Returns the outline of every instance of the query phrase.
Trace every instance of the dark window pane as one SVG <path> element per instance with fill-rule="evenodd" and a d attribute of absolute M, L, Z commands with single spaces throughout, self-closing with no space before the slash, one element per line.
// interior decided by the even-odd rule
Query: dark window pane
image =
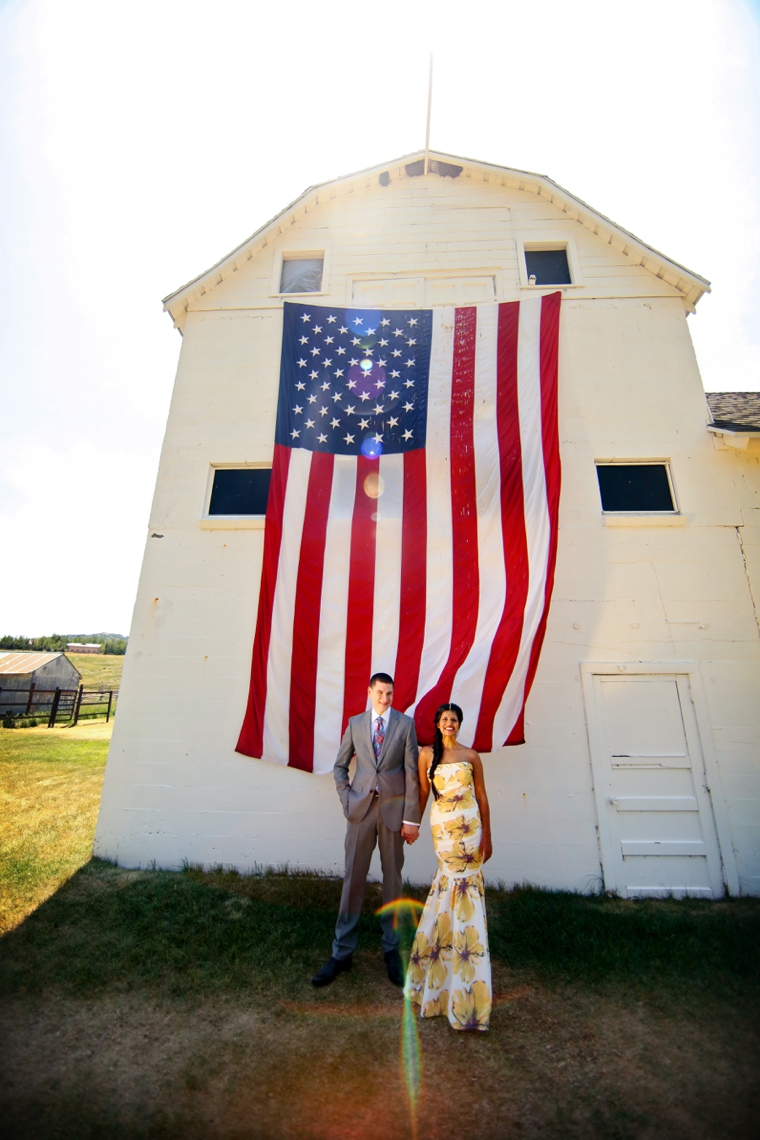
<path fill-rule="evenodd" d="M 566 249 L 557 249 L 555 250 L 525 250 L 525 258 L 528 277 L 535 275 L 535 284 L 542 285 L 555 285 L 572 284 L 569 269 Z"/>
<path fill-rule="evenodd" d="M 271 473 L 271 469 L 242 468 L 240 469 L 219 469 L 215 470 L 209 511 L 209 515 L 265 515 L 266 511 Z"/>
<path fill-rule="evenodd" d="M 665 464 L 598 464 L 597 469 L 603 510 L 615 512 L 671 512 L 675 509 L 666 470 Z"/>
<path fill-rule="evenodd" d="M 320 292 L 322 284 L 323 258 L 317 259 L 305 259 L 283 260 L 280 287 L 280 293 Z"/>

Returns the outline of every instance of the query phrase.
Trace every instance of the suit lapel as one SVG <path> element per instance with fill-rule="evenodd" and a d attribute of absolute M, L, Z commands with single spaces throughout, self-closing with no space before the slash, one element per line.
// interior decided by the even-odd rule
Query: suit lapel
<path fill-rule="evenodd" d="M 374 710 L 370 707 L 366 714 L 366 720 L 367 738 L 369 743 L 370 755 L 373 762 L 375 762 L 373 740 L 373 730 Z"/>
<path fill-rule="evenodd" d="M 395 733 L 398 727 L 400 719 L 398 712 L 392 708 L 390 710 L 388 725 L 377 766 L 379 769 L 382 764 L 386 754 L 389 744 Z"/>

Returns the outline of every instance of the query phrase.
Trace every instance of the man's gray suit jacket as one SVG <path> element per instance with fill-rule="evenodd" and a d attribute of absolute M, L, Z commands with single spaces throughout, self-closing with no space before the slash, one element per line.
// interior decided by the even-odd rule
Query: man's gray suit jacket
<path fill-rule="evenodd" d="M 371 710 L 349 719 L 334 767 L 334 778 L 346 818 L 353 823 L 360 822 L 370 808 L 375 790 L 379 788 L 379 808 L 386 826 L 393 831 L 400 831 L 403 822 L 418 823 L 420 819 L 418 761 L 418 748 L 414 720 L 391 707 L 387 729 L 379 759 L 376 765 L 372 740 L 373 722 L 377 715 Z M 352 783 L 348 777 L 349 764 L 356 755 L 356 770 Z"/>

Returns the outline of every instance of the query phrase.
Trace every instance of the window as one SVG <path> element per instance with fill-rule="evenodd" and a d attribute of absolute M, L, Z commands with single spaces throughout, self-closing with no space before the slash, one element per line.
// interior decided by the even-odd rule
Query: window
<path fill-rule="evenodd" d="M 297 293 L 320 292 L 322 288 L 322 284 L 324 261 L 324 257 L 296 258 L 286 258 L 282 262 L 279 293 Z"/>
<path fill-rule="evenodd" d="M 567 249 L 563 247 L 554 249 L 525 249 L 525 261 L 529 284 L 536 285 L 568 285 L 572 283 L 568 261 Z"/>
<path fill-rule="evenodd" d="M 208 516 L 249 515 L 265 515 L 266 513 L 271 472 L 270 468 L 216 468 L 213 474 L 213 481 Z"/>
<path fill-rule="evenodd" d="M 667 463 L 597 463 L 597 471 L 603 512 L 675 512 L 676 508 Z"/>

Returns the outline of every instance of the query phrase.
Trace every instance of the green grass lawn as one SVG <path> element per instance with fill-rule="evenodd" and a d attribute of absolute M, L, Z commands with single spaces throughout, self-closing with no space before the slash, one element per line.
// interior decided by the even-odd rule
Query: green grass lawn
<path fill-rule="evenodd" d="M 758 1078 L 760 900 L 629 902 L 546 891 L 489 889 L 487 899 L 496 1000 L 489 1034 L 455 1034 L 441 1018 L 418 1023 L 422 1077 L 415 1116 L 407 1097 L 401 1053 L 402 1001 L 385 976 L 375 910 L 381 899 L 375 884 L 368 891 L 355 968 L 325 990 L 314 991 L 309 979 L 329 952 L 341 884 L 332 878 L 284 873 L 243 876 L 224 870 L 132 871 L 87 858 L 94 819 L 91 797 L 101 770 L 104 741 L 66 729 L 57 737 L 29 730 L 0 734 L 0 748 L 17 750 L 2 772 L 16 782 L 10 809 L 30 820 L 37 839 L 23 849 L 26 871 L 3 880 L 10 911 L 26 917 L 0 939 L 0 1121 L 8 1138 L 219 1140 L 435 1140 L 443 1134 L 486 1140 L 750 1140 L 760 1113 Z M 17 739 L 28 742 L 25 792 Z"/>
<path fill-rule="evenodd" d="M 3 825 L 0 829 L 0 933 L 14 927 L 90 859 L 105 764 L 112 726 L 100 722 L 69 728 L 0 729 L 0 811 Z"/>
<path fill-rule="evenodd" d="M 119 689 L 124 660 L 124 655 L 108 655 L 67 653 L 66 655 L 82 675 L 82 683 L 86 689 Z"/>

